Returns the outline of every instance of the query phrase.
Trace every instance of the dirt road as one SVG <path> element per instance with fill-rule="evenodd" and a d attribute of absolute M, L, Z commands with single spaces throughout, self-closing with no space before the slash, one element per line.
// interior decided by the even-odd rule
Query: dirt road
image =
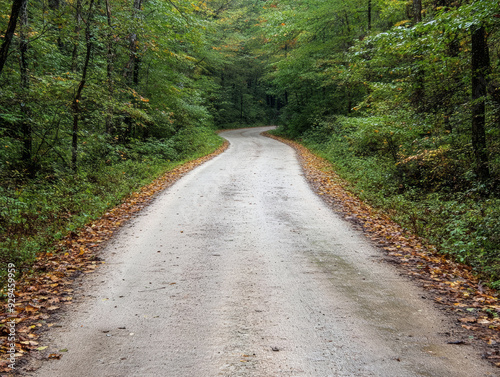
<path fill-rule="evenodd" d="M 247 129 L 222 133 L 232 144 L 226 152 L 191 172 L 166 191 L 118 234 L 101 254 L 107 263 L 92 276 L 87 276 L 81 288 L 85 295 L 45 341 L 51 351 L 63 350 L 61 359 L 41 363 L 41 368 L 30 375 L 49 377 L 116 376 L 165 377 L 238 376 L 272 377 L 281 376 L 454 376 L 494 376 L 497 372 L 467 346 L 447 344 L 451 339 L 449 323 L 419 289 L 382 260 L 382 253 L 325 206 L 308 187 L 292 148 L 258 134 L 264 129 Z"/>

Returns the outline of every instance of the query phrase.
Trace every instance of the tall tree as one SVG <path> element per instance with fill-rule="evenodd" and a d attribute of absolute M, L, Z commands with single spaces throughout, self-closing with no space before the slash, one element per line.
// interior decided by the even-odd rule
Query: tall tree
<path fill-rule="evenodd" d="M 137 31 L 133 30 L 129 37 L 129 59 L 127 63 L 124 71 L 124 75 L 127 79 L 127 83 L 137 86 L 139 81 L 139 76 L 140 58 L 138 48 L 139 45 Z M 134 0 L 133 9 L 133 27 L 134 29 L 138 27 L 137 23 L 141 9 L 142 4 L 142 0 Z"/>
<path fill-rule="evenodd" d="M 72 142 L 72 151 L 71 164 L 73 171 L 77 172 L 77 170 L 78 135 L 79 131 L 79 121 L 81 110 L 80 103 L 82 96 L 82 92 L 86 84 L 89 64 L 93 46 L 92 36 L 91 32 L 93 13 L 94 0 L 90 0 L 87 14 L 85 34 L 86 48 L 86 52 L 80 81 L 72 103 L 73 117 Z"/>
<path fill-rule="evenodd" d="M 7 58 L 11 42 L 13 38 L 15 31 L 19 15 L 25 4 L 28 0 L 13 0 L 9 21 L 6 31 L 3 38 L 3 42 L 0 48 L 0 75 L 7 59 Z"/>
<path fill-rule="evenodd" d="M 22 159 L 32 175 L 32 130 L 28 114 L 28 95 L 29 83 L 28 60 L 27 54 L 28 54 L 29 39 L 28 34 L 28 2 L 24 1 L 21 8 L 20 15 L 20 22 L 19 35 L 20 39 L 19 46 L 20 58 L 19 62 L 20 66 L 21 90 L 21 112 L 22 116 L 21 123 L 21 130 L 23 141 Z"/>
<path fill-rule="evenodd" d="M 113 30 L 111 8 L 109 0 L 105 0 L 106 14 L 108 31 L 106 36 L 107 42 L 107 58 L 106 56 L 107 64 L 107 81 L 109 97 L 109 101 L 111 104 L 114 93 L 114 59 L 115 53 L 113 45 L 114 39 L 113 34 Z M 113 109 L 110 103 L 108 106 L 106 118 L 106 133 L 110 134 L 112 130 Z"/>
<path fill-rule="evenodd" d="M 484 25 L 474 25 L 471 31 L 472 37 L 472 96 L 472 145 L 475 157 L 475 165 L 476 172 L 480 180 L 484 181 L 490 178 L 490 174 L 488 164 L 488 154 L 486 142 L 485 121 L 487 86 L 487 75 L 490 68 L 490 63 L 489 52 L 486 37 L 486 31 Z"/>
<path fill-rule="evenodd" d="M 368 20 L 368 31 L 371 31 L 372 27 L 372 0 L 368 0 L 367 12 Z"/>
<path fill-rule="evenodd" d="M 422 0 L 413 0 L 413 7 L 414 23 L 418 23 L 422 21 Z"/>
<path fill-rule="evenodd" d="M 77 72 L 78 54 L 79 42 L 81 29 L 82 17 L 82 0 L 76 0 L 75 7 L 75 26 L 74 31 L 75 35 L 73 41 L 72 59 L 71 68 L 72 72 Z"/>

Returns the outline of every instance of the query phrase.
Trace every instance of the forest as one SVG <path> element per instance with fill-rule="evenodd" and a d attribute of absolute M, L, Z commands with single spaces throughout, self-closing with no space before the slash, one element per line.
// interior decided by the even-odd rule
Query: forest
<path fill-rule="evenodd" d="M 348 183 L 350 190 L 456 261 L 466 263 L 494 288 L 500 288 L 500 8 L 497 0 L 205 0 L 0 0 L 0 266 L 14 263 L 27 272 L 38 253 L 50 251 L 53 243 L 98 217 L 146 183 L 179 164 L 217 149 L 222 143 L 215 130 L 260 125 L 279 125 L 276 134 L 299 141 L 329 162 Z"/>

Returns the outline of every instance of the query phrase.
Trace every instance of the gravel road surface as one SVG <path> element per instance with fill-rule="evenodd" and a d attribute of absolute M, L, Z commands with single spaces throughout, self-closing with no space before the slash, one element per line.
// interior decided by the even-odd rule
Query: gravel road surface
<path fill-rule="evenodd" d="M 304 178 L 293 148 L 259 135 L 265 128 L 230 131 L 221 134 L 232 143 L 227 151 L 193 171 L 157 197 L 152 204 L 123 228 L 101 253 L 107 263 L 83 280 L 79 289 L 83 294 L 44 340 L 50 352 L 63 350 L 61 359 L 39 362 L 40 369 L 28 375 L 43 377 L 120 377 L 124 376 L 153 377 L 244 376 L 267 377 L 290 376 L 378 376 L 385 377 L 424 376 L 455 377 L 496 376 L 498 372 L 481 359 L 469 346 L 446 344 L 454 339 L 452 325 L 425 297 L 425 293 L 383 260 L 383 253 L 328 208 L 310 189 Z"/>

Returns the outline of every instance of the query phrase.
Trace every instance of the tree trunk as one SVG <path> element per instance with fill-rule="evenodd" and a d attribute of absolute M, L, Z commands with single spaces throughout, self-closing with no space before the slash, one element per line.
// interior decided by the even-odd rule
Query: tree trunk
<path fill-rule="evenodd" d="M 111 10 L 109 0 L 105 0 L 108 28 L 109 28 L 109 32 L 107 36 L 107 75 L 108 87 L 109 99 L 110 103 L 108 107 L 106 118 L 106 132 L 108 135 L 112 133 L 113 126 L 112 122 L 113 114 L 113 109 L 111 104 L 114 94 L 113 68 L 114 62 L 113 36 L 112 25 Z"/>
<path fill-rule="evenodd" d="M 9 22 L 4 36 L 2 45 L 0 48 L 0 75 L 7 59 L 9 49 L 15 30 L 20 12 L 27 0 L 14 0 L 12 6 Z"/>
<path fill-rule="evenodd" d="M 241 89 L 240 96 L 240 120 L 243 121 L 243 89 Z"/>
<path fill-rule="evenodd" d="M 368 19 L 368 31 L 371 31 L 372 25 L 372 0 L 368 0 L 368 7 L 367 11 Z"/>
<path fill-rule="evenodd" d="M 422 21 L 422 0 L 413 0 L 413 7 L 414 19 L 414 23 L 418 23 Z"/>
<path fill-rule="evenodd" d="M 135 84 L 137 87 L 139 80 L 139 74 L 140 60 L 138 54 L 138 42 L 137 33 L 134 32 L 129 35 L 129 60 L 126 65 L 124 72 L 124 76 L 129 84 Z M 142 0 L 134 0 L 133 18 L 135 21 L 138 17 L 138 14 L 141 9 Z"/>
<path fill-rule="evenodd" d="M 87 73 L 93 46 L 92 42 L 91 27 L 92 16 L 94 0 L 90 0 L 89 9 L 86 24 L 86 30 L 85 34 L 86 44 L 86 54 L 80 82 L 72 104 L 73 116 L 72 145 L 72 152 L 71 165 L 74 172 L 77 172 L 77 162 L 78 140 L 79 124 L 80 108 L 81 94 L 86 83 Z"/>
<path fill-rule="evenodd" d="M 57 44 L 59 49 L 61 53 L 64 53 L 64 45 L 62 41 L 61 34 L 63 26 L 60 21 L 56 21 L 56 25 L 58 26 L 57 30 Z M 48 2 L 49 8 L 53 11 L 58 11 L 60 7 L 61 3 L 61 0 L 49 0 Z"/>
<path fill-rule="evenodd" d="M 82 0 L 76 0 L 76 8 L 75 23 L 76 21 L 75 28 L 75 34 L 73 46 L 71 70 L 74 72 L 78 71 L 77 70 L 78 53 L 79 41 L 79 37 L 81 29 L 82 17 Z"/>
<path fill-rule="evenodd" d="M 49 0 L 48 5 L 49 3 L 49 7 L 51 10 L 55 10 L 59 9 L 60 5 L 60 0 Z"/>
<path fill-rule="evenodd" d="M 24 1 L 20 11 L 20 28 L 19 32 L 20 42 L 19 46 L 20 58 L 20 81 L 22 97 L 21 109 L 22 117 L 21 129 L 23 141 L 22 160 L 29 171 L 29 175 L 33 174 L 32 167 L 32 130 L 28 118 L 29 118 L 28 113 L 27 98 L 29 86 L 29 81 L 28 60 L 27 56 L 28 48 L 28 43 L 29 43 L 27 34 L 28 18 L 28 5 L 27 1 Z"/>
<path fill-rule="evenodd" d="M 28 5 L 27 1 L 24 1 L 20 13 L 20 27 L 19 33 L 20 41 L 19 45 L 20 57 L 20 71 L 21 87 L 26 90 L 28 86 L 28 64 L 27 60 L 28 44 L 27 30 L 28 22 Z"/>
<path fill-rule="evenodd" d="M 350 34 L 350 26 L 348 14 L 346 10 L 344 10 L 345 21 L 347 33 Z"/>
<path fill-rule="evenodd" d="M 133 83 L 135 87 L 137 87 L 139 83 L 139 72 L 141 60 L 137 53 L 136 54 L 134 61 L 133 78 Z M 137 44 L 136 46 L 136 51 L 137 49 Z"/>
<path fill-rule="evenodd" d="M 347 85 L 346 89 L 347 105 L 347 112 L 349 115 L 352 111 L 352 106 L 353 108 L 351 93 L 350 89 L 350 85 Z"/>
<path fill-rule="evenodd" d="M 479 180 L 484 181 L 488 179 L 490 175 L 488 164 L 488 155 L 486 142 L 485 121 L 485 103 L 487 91 L 487 76 L 490 66 L 489 52 L 486 40 L 486 32 L 484 26 L 474 26 L 471 32 L 472 36 L 472 143 L 475 159 L 475 169 Z"/>

